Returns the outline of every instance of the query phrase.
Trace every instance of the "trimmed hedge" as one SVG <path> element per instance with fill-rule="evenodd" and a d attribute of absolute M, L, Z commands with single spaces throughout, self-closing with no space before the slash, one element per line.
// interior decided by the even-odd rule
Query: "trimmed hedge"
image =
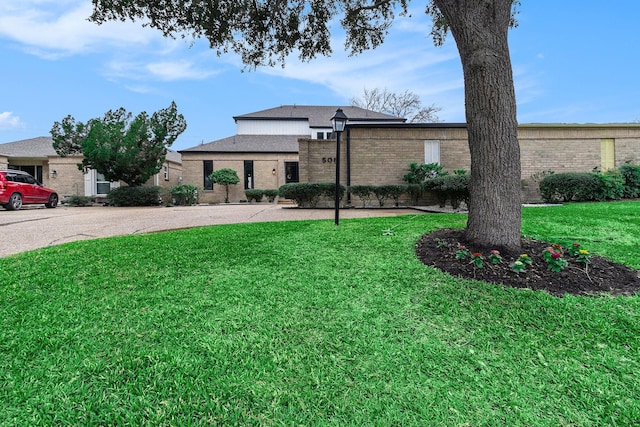
<path fill-rule="evenodd" d="M 117 188 L 111 190 L 107 196 L 107 199 L 110 205 L 120 207 L 143 206 L 156 206 L 160 204 L 160 187 L 156 186 L 125 186 Z"/>
<path fill-rule="evenodd" d="M 463 201 L 469 206 L 469 188 L 470 176 L 465 173 L 457 173 L 453 175 L 449 175 L 439 176 L 426 182 L 425 187 L 436 194 L 440 207 L 444 207 L 446 205 L 446 201 L 449 200 L 453 209 L 458 209 Z"/>
<path fill-rule="evenodd" d="M 274 202 L 276 197 L 278 196 L 278 190 L 274 189 L 266 189 L 268 190 L 263 190 L 263 193 L 264 195 L 270 203 Z"/>
<path fill-rule="evenodd" d="M 246 189 L 245 191 L 245 195 L 247 199 L 247 201 L 252 202 L 252 201 L 256 202 L 260 202 L 262 199 L 264 195 L 264 191 L 263 190 L 255 189 Z"/>
<path fill-rule="evenodd" d="M 624 180 L 623 189 L 623 197 L 633 199 L 640 197 L 640 165 L 636 165 L 629 163 L 625 163 L 618 168 L 619 171 Z"/>
<path fill-rule="evenodd" d="M 293 200 L 297 203 L 299 207 L 316 207 L 319 200 L 324 196 L 331 200 L 335 199 L 335 183 L 288 183 L 290 184 L 285 184 L 279 188 L 278 193 L 279 196 L 284 198 Z M 340 199 L 343 197 L 346 190 L 341 184 L 340 189 Z"/>
<path fill-rule="evenodd" d="M 362 203 L 362 207 L 365 208 L 367 203 L 371 201 L 372 191 L 373 186 L 367 185 L 357 185 L 349 187 L 349 191 L 350 191 L 352 195 L 356 196 L 361 199 Z"/>
<path fill-rule="evenodd" d="M 278 190 L 270 189 L 265 190 L 255 189 L 248 189 L 244 191 L 247 198 L 247 201 L 252 202 L 250 201 L 260 202 L 264 196 L 267 198 L 268 202 L 272 203 L 278 195 Z"/>
<path fill-rule="evenodd" d="M 72 195 L 74 196 L 69 197 L 65 202 L 65 204 L 74 207 L 85 207 L 92 206 L 93 204 L 93 198 L 86 196 Z"/>
<path fill-rule="evenodd" d="M 390 198 L 394 200 L 394 205 L 397 207 L 399 204 L 399 199 L 401 195 L 407 192 L 407 186 L 402 184 L 393 184 L 389 185 L 373 186 L 371 188 L 372 193 L 376 196 L 380 207 L 383 207 L 386 200 Z"/>
<path fill-rule="evenodd" d="M 616 200 L 620 199 L 624 196 L 625 182 L 623 177 L 617 170 L 605 173 L 583 172 L 557 173 L 546 176 L 540 183 L 540 193 L 544 202 L 551 203 L 577 201 L 593 201 Z"/>

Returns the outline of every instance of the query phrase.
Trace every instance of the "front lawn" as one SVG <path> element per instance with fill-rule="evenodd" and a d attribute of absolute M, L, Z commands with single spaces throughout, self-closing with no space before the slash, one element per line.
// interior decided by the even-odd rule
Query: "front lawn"
<path fill-rule="evenodd" d="M 577 426 L 636 425 L 640 419 L 640 330 L 640 296 L 616 297 L 552 296 L 543 292 L 508 288 L 475 281 L 457 279 L 419 262 L 414 247 L 421 234 L 443 227 L 463 227 L 465 216 L 437 214 L 341 221 L 339 228 L 330 221 L 301 221 L 228 225 L 71 243 L 0 259 L 0 425 L 19 425 L 220 425 Z M 594 253 L 639 269 L 640 201 L 524 209 L 524 235 L 562 244 L 578 240 Z"/>

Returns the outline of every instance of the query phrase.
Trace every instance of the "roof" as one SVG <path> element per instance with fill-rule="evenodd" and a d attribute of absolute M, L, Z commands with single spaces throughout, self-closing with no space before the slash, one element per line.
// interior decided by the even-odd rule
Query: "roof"
<path fill-rule="evenodd" d="M 50 137 L 38 137 L 29 139 L 0 144 L 0 155 L 17 158 L 36 158 L 59 157 L 53 146 L 53 139 Z M 181 163 L 181 156 L 177 151 L 168 149 L 167 151 L 166 160 L 175 163 Z"/>
<path fill-rule="evenodd" d="M 52 145 L 53 141 L 51 137 L 37 137 L 35 138 L 29 139 L 6 143 L 0 144 L 0 154 L 12 157 L 39 158 L 46 158 L 50 156 L 58 156 Z"/>
<path fill-rule="evenodd" d="M 217 153 L 297 153 L 299 148 L 298 143 L 298 139 L 303 138 L 308 138 L 308 135 L 235 135 L 229 137 L 203 144 L 180 151 L 180 153 L 200 152 Z"/>
<path fill-rule="evenodd" d="M 350 121 L 364 122 L 371 121 L 383 121 L 401 123 L 405 122 L 406 119 L 353 106 L 310 106 L 284 105 L 282 106 L 273 108 L 252 113 L 234 116 L 234 121 L 243 120 L 308 120 L 310 127 L 319 127 L 326 128 L 331 127 L 331 119 L 338 108 L 341 108 Z"/>

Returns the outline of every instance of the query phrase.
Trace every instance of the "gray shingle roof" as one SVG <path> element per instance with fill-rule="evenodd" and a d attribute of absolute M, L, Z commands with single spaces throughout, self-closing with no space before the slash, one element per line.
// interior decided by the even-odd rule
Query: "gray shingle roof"
<path fill-rule="evenodd" d="M 298 139 L 303 138 L 308 138 L 308 135 L 236 135 L 229 137 L 203 144 L 180 151 L 180 153 L 198 152 L 219 153 L 227 153 L 231 152 L 240 153 L 258 152 L 269 153 L 297 153 L 299 149 L 298 144 Z"/>
<path fill-rule="evenodd" d="M 337 108 L 341 108 L 350 121 L 364 122 L 373 121 L 385 121 L 403 123 L 406 119 L 353 106 L 310 106 L 284 105 L 282 106 L 237 116 L 233 117 L 235 121 L 242 120 L 308 120 L 311 127 L 320 127 L 324 128 L 331 127 L 331 119 L 336 112 Z"/>
<path fill-rule="evenodd" d="M 50 156 L 57 157 L 58 155 L 53 147 L 53 139 L 50 137 L 38 137 L 29 139 L 0 144 L 0 155 L 16 158 L 46 158 Z M 168 150 L 166 158 L 169 161 L 177 163 L 181 163 L 181 156 L 176 150 Z"/>
<path fill-rule="evenodd" d="M 45 158 L 49 156 L 57 156 L 57 154 L 53 148 L 52 143 L 53 142 L 51 137 L 37 137 L 35 138 L 0 144 L 0 154 L 12 157 L 37 158 Z"/>

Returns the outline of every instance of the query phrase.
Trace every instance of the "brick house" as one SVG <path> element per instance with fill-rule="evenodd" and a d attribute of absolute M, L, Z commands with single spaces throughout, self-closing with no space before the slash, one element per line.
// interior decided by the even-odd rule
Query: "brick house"
<path fill-rule="evenodd" d="M 439 163 L 447 170 L 464 169 L 469 170 L 470 164 L 466 124 L 437 123 L 421 124 L 354 124 L 350 122 L 342 137 L 341 156 L 341 182 L 345 185 L 376 185 L 401 183 L 410 163 Z M 565 172 L 592 171 L 595 167 L 604 170 L 620 166 L 626 162 L 640 164 L 640 124 L 521 124 L 518 133 L 521 151 L 523 202 L 534 202 L 540 200 L 533 175 L 540 172 L 551 170 L 557 173 Z M 336 156 L 336 140 L 316 140 L 307 138 L 299 140 L 299 174 L 301 182 L 333 182 L 335 178 L 335 164 L 328 161 Z"/>
<path fill-rule="evenodd" d="M 29 173 L 46 186 L 55 189 L 62 200 L 74 195 L 87 196 L 97 198 L 104 198 L 110 189 L 119 186 L 119 183 L 106 181 L 94 170 L 89 170 L 86 174 L 79 170 L 77 166 L 82 160 L 81 156 L 60 157 L 53 148 L 53 141 L 51 137 L 38 137 L 30 139 L 0 144 L 0 169 L 18 169 Z M 149 184 L 166 188 L 177 185 L 182 179 L 181 156 L 175 151 L 169 150 L 162 170 L 149 180 Z"/>
<path fill-rule="evenodd" d="M 200 193 L 199 201 L 206 203 L 218 203 L 224 200 L 225 188 L 209 182 L 208 177 L 213 171 L 228 168 L 235 170 L 240 178 L 240 184 L 230 187 L 229 199 L 236 202 L 245 199 L 244 189 L 277 189 L 285 183 L 300 181 L 299 166 L 299 140 L 305 140 L 322 142 L 332 139 L 332 125 L 331 120 L 338 107 L 334 106 L 306 106 L 288 105 L 255 112 L 234 117 L 237 127 L 236 135 L 179 151 L 182 157 L 184 183 L 193 184 L 205 190 Z M 341 107 L 349 118 L 350 122 L 355 124 L 376 123 L 404 123 L 405 119 L 356 107 Z"/>

